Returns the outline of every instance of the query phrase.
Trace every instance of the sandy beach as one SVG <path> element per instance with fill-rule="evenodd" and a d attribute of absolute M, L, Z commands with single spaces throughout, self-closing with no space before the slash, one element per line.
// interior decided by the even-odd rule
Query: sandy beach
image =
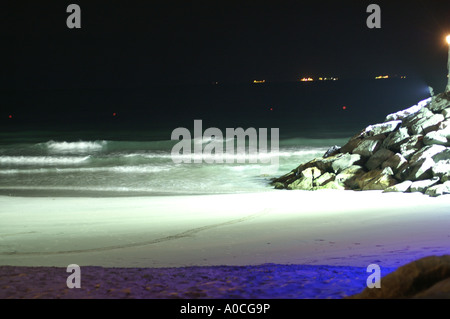
<path fill-rule="evenodd" d="M 64 267 L 68 265 L 116 267 L 173 267 L 227 265 L 255 265 L 267 263 L 351 266 L 365 267 L 372 262 L 388 267 L 395 267 L 420 257 L 432 254 L 448 253 L 450 196 L 432 198 L 417 193 L 403 194 L 374 192 L 332 191 L 313 192 L 299 191 L 275 191 L 247 194 L 196 196 L 105 198 L 34 198 L 0 197 L 0 204 L 0 248 L 0 264 L 20 266 L 55 266 Z"/>
<path fill-rule="evenodd" d="M 303 292 L 305 298 L 343 297 L 349 294 L 344 289 L 346 280 L 356 280 L 355 284 L 346 283 L 353 294 L 365 287 L 364 271 L 369 264 L 375 263 L 387 271 L 424 256 L 449 254 L 448 242 L 450 235 L 450 196 L 431 198 L 418 193 L 401 194 L 376 191 L 362 192 L 326 190 L 314 192 L 300 191 L 271 191 L 258 193 L 223 195 L 106 198 L 66 198 L 0 197 L 0 265 L 25 267 L 1 267 L 1 276 L 4 298 L 32 298 L 69 297 L 58 290 L 47 295 L 37 292 L 33 281 L 21 280 L 21 289 L 11 289 L 18 284 L 17 277 L 32 278 L 32 272 L 45 273 L 52 292 L 55 273 L 59 268 L 59 276 L 66 279 L 68 274 L 60 271 L 72 263 L 90 271 L 101 287 L 102 279 L 95 273 L 108 274 L 115 268 L 127 268 L 130 278 L 135 278 L 140 271 L 170 275 L 172 279 L 159 279 L 174 290 L 177 296 L 186 298 L 196 296 L 183 294 L 183 286 L 176 283 L 181 279 L 185 280 L 189 273 L 208 272 L 203 284 L 223 279 L 226 272 L 235 273 L 229 281 L 229 288 L 238 287 L 242 288 L 241 297 L 258 296 L 241 287 L 249 285 L 248 276 L 262 269 L 292 279 L 288 274 L 296 274 L 297 279 L 302 270 L 316 272 L 316 276 L 305 275 L 313 284 L 320 277 L 334 278 L 334 293 Z M 230 296 L 213 285 L 208 294 L 204 291 L 196 297 L 223 297 Z M 272 297 L 289 298 L 302 298 L 300 291 L 295 295 L 274 292 Z M 259 296 L 270 297 L 262 287 L 269 287 L 258 279 L 254 283 L 252 289 L 261 284 Z M 165 289 L 163 293 L 147 294 L 148 298 L 169 298 L 169 294 Z M 129 297 L 146 296 L 141 293 L 130 293 Z M 188 286 L 199 286 L 191 280 Z M 226 279 L 221 287 L 226 291 Z M 132 289 L 125 283 L 123 289 Z M 111 298 L 121 297 L 113 294 Z"/>

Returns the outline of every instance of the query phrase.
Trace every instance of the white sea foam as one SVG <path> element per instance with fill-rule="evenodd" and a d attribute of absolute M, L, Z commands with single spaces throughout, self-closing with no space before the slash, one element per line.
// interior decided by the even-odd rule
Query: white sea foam
<path fill-rule="evenodd" d="M 196 153 L 192 151 L 191 153 L 185 154 L 182 153 L 173 155 L 169 153 L 162 152 L 148 153 L 135 153 L 123 155 L 126 158 L 139 157 L 152 159 L 156 158 L 167 159 L 175 158 L 188 159 L 197 159 L 201 158 L 206 159 L 213 159 L 217 160 L 222 159 L 222 160 L 233 159 L 237 160 L 240 159 L 244 159 L 248 160 L 253 159 L 269 158 L 277 156 L 278 157 L 287 157 L 296 156 L 313 155 L 325 153 L 328 148 L 310 148 L 308 149 L 290 149 L 282 150 L 275 152 L 270 151 L 270 149 L 265 152 L 259 152 L 255 154 L 247 154 L 249 152 L 229 153 L 224 149 L 222 153 L 213 154 L 207 153 Z"/>
<path fill-rule="evenodd" d="M 265 152 L 259 152 L 254 154 L 250 154 L 247 152 L 233 153 L 229 153 L 224 150 L 223 153 L 212 154 L 208 153 L 198 153 L 184 154 L 168 155 L 170 157 L 175 159 L 192 160 L 197 160 L 201 159 L 205 161 L 214 161 L 217 163 L 221 161 L 226 162 L 247 162 L 251 163 L 259 160 L 268 159 L 275 157 L 297 157 L 318 155 L 322 155 L 328 148 L 314 148 L 316 149 L 296 150 L 285 150 L 274 152 L 269 151 Z M 152 157 L 155 155 L 143 155 L 146 157 Z M 157 157 L 161 157 L 166 155 L 158 155 Z"/>
<path fill-rule="evenodd" d="M 137 153 L 127 154 L 123 155 L 124 158 L 128 158 L 139 157 L 153 159 L 155 158 L 170 159 L 171 155 L 170 153 L 162 152 L 156 152 L 154 153 Z"/>
<path fill-rule="evenodd" d="M 232 171 L 243 172 L 248 170 L 252 170 L 261 169 L 261 165 L 250 165 L 246 164 L 248 165 L 229 166 L 226 166 Z"/>
<path fill-rule="evenodd" d="M 7 165 L 50 165 L 48 166 L 55 165 L 69 165 L 78 164 L 87 161 L 91 156 L 71 156 L 65 157 L 43 156 L 0 156 L 0 164 Z"/>
<path fill-rule="evenodd" d="M 154 166 L 143 165 L 139 166 L 125 166 L 103 167 L 91 167 L 69 168 L 48 168 L 26 169 L 12 169 L 0 170 L 0 174 L 6 175 L 15 174 L 36 174 L 59 173 L 63 174 L 74 173 L 98 173 L 102 172 L 125 173 L 156 173 L 170 170 L 172 168 L 168 166 Z"/>
<path fill-rule="evenodd" d="M 89 141 L 67 142 L 62 142 L 50 141 L 45 143 L 47 147 L 50 151 L 57 152 L 63 152 L 74 151 L 81 152 L 96 151 L 100 150 L 107 145 L 107 141 Z"/>
<path fill-rule="evenodd" d="M 110 171 L 118 173 L 154 173 L 166 171 L 167 171 L 173 168 L 172 167 L 166 166 L 149 166 L 145 165 L 147 166 L 118 166 L 109 168 L 108 167 L 106 171 Z"/>
<path fill-rule="evenodd" d="M 93 186 L 0 186 L 0 190 L 8 189 L 9 190 L 29 190 L 52 191 L 99 191 L 104 192 L 102 191 L 119 192 L 144 192 L 155 191 L 149 188 L 124 187 L 115 187 L 97 186 L 99 187 Z"/>

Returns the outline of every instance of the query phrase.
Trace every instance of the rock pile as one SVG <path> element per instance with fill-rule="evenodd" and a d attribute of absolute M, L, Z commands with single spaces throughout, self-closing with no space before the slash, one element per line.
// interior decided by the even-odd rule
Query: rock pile
<path fill-rule="evenodd" d="M 342 147 L 334 146 L 327 151 L 324 156 L 302 164 L 287 174 L 273 180 L 272 185 L 278 189 L 295 189 L 306 190 L 329 189 L 382 190 L 386 192 L 421 192 L 431 196 L 438 196 L 444 194 L 450 194 L 450 92 L 445 92 L 422 101 L 407 109 L 388 115 L 383 123 L 370 125 L 354 136 Z"/>

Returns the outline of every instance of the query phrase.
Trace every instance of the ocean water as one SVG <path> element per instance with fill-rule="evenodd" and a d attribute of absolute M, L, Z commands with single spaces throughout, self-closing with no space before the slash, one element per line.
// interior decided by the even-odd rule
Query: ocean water
<path fill-rule="evenodd" d="M 23 196 L 121 196 L 207 194 L 271 191 L 270 179 L 290 171 L 301 163 L 322 155 L 332 145 L 343 145 L 350 137 L 369 124 L 383 121 L 386 114 L 408 107 L 429 96 L 426 85 L 419 80 L 373 80 L 369 81 L 338 81 L 327 83 L 295 83 L 185 86 L 157 87 L 141 89 L 55 90 L 41 91 L 25 90 L 1 91 L 1 99 L 6 108 L 1 111 L 0 152 L 0 194 Z M 178 140 L 170 140 L 173 129 L 184 127 L 191 132 L 189 143 L 204 148 L 213 141 L 194 136 L 194 121 L 202 119 L 203 131 L 214 126 L 223 132 L 223 146 L 235 138 L 225 136 L 226 128 L 267 128 L 269 135 L 272 128 L 279 129 L 279 146 L 276 151 L 269 146 L 267 152 L 254 155 L 254 162 L 236 151 L 214 154 L 215 164 L 204 161 L 212 155 L 186 154 L 171 155 L 171 151 Z M 266 170 L 276 158 L 278 162 L 276 169 Z M 202 163 L 192 163 L 199 156 L 203 159 Z M 228 160 L 232 163 L 221 163 L 216 160 Z M 270 161 L 263 164 L 263 158 Z M 182 158 L 185 162 L 177 163 Z"/>
<path fill-rule="evenodd" d="M 322 155 L 330 144 L 342 144 L 343 139 L 322 139 L 315 141 L 300 138 L 282 141 L 278 151 L 273 153 L 269 147 L 266 157 L 278 157 L 279 167 L 270 175 L 264 172 L 264 167 L 272 164 L 262 163 L 258 158 L 256 163 L 250 163 L 248 158 L 243 164 L 236 161 L 244 156 L 237 154 L 224 154 L 214 159 L 232 159 L 232 163 L 194 163 L 197 154 L 171 155 L 171 149 L 178 141 L 165 140 L 159 141 L 119 141 L 107 140 L 85 141 L 51 141 L 35 143 L 22 143 L 3 145 L 0 151 L 0 193 L 16 195 L 53 196 L 107 196 L 230 193 L 267 190 L 268 179 L 291 169 L 299 163 Z M 174 163 L 177 158 L 192 162 L 190 163 Z M 203 155 L 203 160 L 209 155 Z"/>

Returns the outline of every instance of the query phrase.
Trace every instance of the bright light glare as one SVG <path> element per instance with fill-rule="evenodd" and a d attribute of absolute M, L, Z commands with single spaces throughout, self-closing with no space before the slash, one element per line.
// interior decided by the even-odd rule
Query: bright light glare
<path fill-rule="evenodd" d="M 449 34 L 446 38 L 447 43 L 450 44 L 450 36 Z"/>

